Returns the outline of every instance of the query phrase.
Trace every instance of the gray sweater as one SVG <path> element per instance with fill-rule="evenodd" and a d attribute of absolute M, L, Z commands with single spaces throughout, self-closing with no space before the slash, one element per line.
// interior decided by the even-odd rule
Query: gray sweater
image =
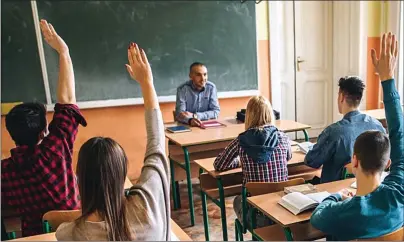
<path fill-rule="evenodd" d="M 165 152 L 165 142 L 164 127 L 160 110 L 146 110 L 145 114 L 147 134 L 147 142 L 146 153 L 142 170 L 139 180 L 131 189 L 131 195 L 127 199 L 127 217 L 131 225 L 131 228 L 136 240 L 157 241 L 166 241 L 171 239 L 170 217 L 169 176 L 169 167 Z M 60 225 L 56 232 L 56 239 L 61 240 L 107 240 L 107 235 L 105 226 L 105 222 L 91 222 L 87 221 L 79 225 L 74 222 L 64 223 Z M 143 213 L 139 207 L 144 207 L 145 211 Z"/>

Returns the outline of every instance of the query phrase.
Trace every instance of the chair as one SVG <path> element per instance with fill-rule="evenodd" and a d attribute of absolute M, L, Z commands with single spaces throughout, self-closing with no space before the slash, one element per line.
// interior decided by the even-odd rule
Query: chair
<path fill-rule="evenodd" d="M 205 236 L 205 240 L 209 242 L 209 225 L 207 209 L 207 203 L 206 199 L 208 198 L 220 208 L 223 236 L 223 241 L 228 241 L 227 230 L 227 226 L 226 209 L 225 198 L 231 196 L 240 195 L 242 188 L 242 173 L 231 174 L 215 178 L 207 173 L 203 173 L 202 169 L 199 177 L 200 181 L 201 196 L 204 228 Z"/>
<path fill-rule="evenodd" d="M 402 226 L 401 228 L 395 231 L 385 235 L 376 238 L 362 239 L 358 239 L 354 241 L 404 241 L 404 229 Z"/>
<path fill-rule="evenodd" d="M 171 111 L 173 112 L 173 117 L 174 121 L 178 121 L 176 119 L 176 114 L 175 110 Z"/>
<path fill-rule="evenodd" d="M 249 231 L 253 234 L 254 239 L 253 226 L 248 225 L 247 218 L 247 192 L 251 196 L 255 196 L 270 193 L 281 191 L 285 188 L 284 187 L 299 185 L 305 183 L 305 179 L 301 178 L 294 179 L 282 182 L 269 182 L 271 183 L 263 182 L 250 182 L 246 184 L 242 188 L 242 224 L 237 217 L 235 223 L 235 230 L 236 240 L 240 240 L 243 241 L 243 234 Z"/>
<path fill-rule="evenodd" d="M 53 210 L 44 214 L 43 218 L 44 228 L 44 233 L 48 233 L 52 231 L 56 231 L 57 229 L 62 223 L 67 222 L 72 222 L 81 216 L 81 210 Z"/>

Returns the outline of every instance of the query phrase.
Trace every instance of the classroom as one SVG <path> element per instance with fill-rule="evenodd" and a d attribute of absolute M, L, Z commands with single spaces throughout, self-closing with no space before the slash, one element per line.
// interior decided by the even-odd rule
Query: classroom
<path fill-rule="evenodd" d="M 2 240 L 33 241 L 78 240 L 232 241 L 373 240 L 404 241 L 404 123 L 403 119 L 404 73 L 403 1 L 263 1 L 259 0 L 183 1 L 38 1 L 1 1 L 1 166 Z"/>

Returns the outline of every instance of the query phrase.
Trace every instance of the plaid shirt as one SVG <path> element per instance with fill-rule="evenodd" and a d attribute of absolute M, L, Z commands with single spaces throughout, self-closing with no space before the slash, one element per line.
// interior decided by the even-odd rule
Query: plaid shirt
<path fill-rule="evenodd" d="M 11 157 L 3 160 L 1 164 L 1 193 L 2 203 L 11 208 L 15 209 L 21 214 L 22 228 L 23 237 L 42 233 L 42 217 L 47 211 L 54 210 L 65 210 L 76 209 L 80 207 L 79 195 L 76 180 L 73 169 L 72 160 L 73 144 L 75 140 L 79 124 L 86 126 L 86 122 L 76 105 L 66 104 L 56 104 L 53 120 L 49 125 L 49 134 L 44 138 L 40 144 L 30 148 L 27 146 L 20 146 L 11 150 Z"/>
<path fill-rule="evenodd" d="M 287 162 L 291 159 L 292 155 L 289 139 L 283 132 L 278 132 L 279 143 L 271 155 L 270 161 L 266 163 L 258 164 L 251 159 L 239 144 L 239 138 L 237 138 L 228 145 L 223 152 L 221 152 L 215 160 L 214 165 L 215 170 L 220 171 L 228 170 L 240 167 L 240 159 L 243 173 L 243 184 L 250 182 L 279 182 L 288 180 L 288 175 Z M 236 157 L 239 156 L 239 159 Z"/>

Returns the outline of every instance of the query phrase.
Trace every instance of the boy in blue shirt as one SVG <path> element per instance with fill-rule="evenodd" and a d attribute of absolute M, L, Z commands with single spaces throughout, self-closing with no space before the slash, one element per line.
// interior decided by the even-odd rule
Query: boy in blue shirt
<path fill-rule="evenodd" d="M 398 53 L 398 46 L 394 35 L 385 33 L 382 38 L 382 48 L 379 59 L 377 59 L 375 50 L 372 50 L 372 60 L 382 83 L 386 116 L 389 133 L 389 137 L 379 131 L 368 131 L 360 135 L 355 142 L 352 163 L 357 182 L 357 190 L 356 195 L 352 197 L 344 190 L 325 199 L 314 211 L 311 218 L 312 225 L 330 236 L 332 240 L 349 240 L 379 237 L 395 231 L 403 227 L 404 210 L 404 131 L 403 114 L 400 103 L 400 98 L 394 83 L 394 72 L 396 65 Z M 391 164 L 390 173 L 382 183 L 380 174 Z"/>

